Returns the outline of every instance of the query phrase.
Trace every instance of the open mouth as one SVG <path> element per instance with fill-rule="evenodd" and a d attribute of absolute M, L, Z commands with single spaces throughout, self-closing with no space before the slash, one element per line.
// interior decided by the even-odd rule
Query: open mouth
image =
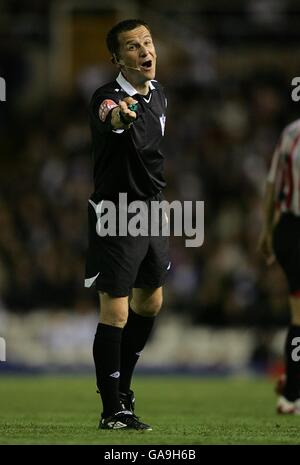
<path fill-rule="evenodd" d="M 143 63 L 141 65 L 142 68 L 147 70 L 151 69 L 152 65 L 152 60 L 148 60 Z"/>

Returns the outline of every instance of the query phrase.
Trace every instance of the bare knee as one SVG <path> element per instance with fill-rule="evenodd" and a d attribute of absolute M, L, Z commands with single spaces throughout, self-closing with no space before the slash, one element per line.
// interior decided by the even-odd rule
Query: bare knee
<path fill-rule="evenodd" d="M 100 301 L 100 323 L 121 328 L 125 326 L 128 316 L 128 297 L 123 297 L 117 298 L 105 293 L 99 293 Z"/>
<path fill-rule="evenodd" d="M 155 317 L 159 312 L 162 306 L 163 301 L 162 296 L 152 296 L 144 300 L 138 300 L 133 298 L 131 302 L 131 306 L 132 310 L 141 315 L 147 317 Z"/>

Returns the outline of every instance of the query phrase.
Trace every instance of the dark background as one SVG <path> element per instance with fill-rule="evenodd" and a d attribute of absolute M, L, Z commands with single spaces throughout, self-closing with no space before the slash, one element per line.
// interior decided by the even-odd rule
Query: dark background
<path fill-rule="evenodd" d="M 168 1 L 96 2 L 34 1 L 6 1 L 0 0 L 0 76 L 6 79 L 6 102 L 0 102 L 0 304 L 4 312 L 23 314 L 45 308 L 55 313 L 62 309 L 78 314 L 94 312 L 97 307 L 96 293 L 83 288 L 85 252 L 87 235 L 87 200 L 93 191 L 87 105 L 93 90 L 116 75 L 105 47 L 105 34 L 117 20 L 136 17 L 149 21 L 158 51 L 158 78 L 165 87 L 169 101 L 165 140 L 167 188 L 166 195 L 169 200 L 203 200 L 205 204 L 205 242 L 201 248 L 185 248 L 183 239 L 171 238 L 172 268 L 165 292 L 165 305 L 171 314 L 183 314 L 195 325 L 229 326 L 282 327 L 288 323 L 287 284 L 277 264 L 268 269 L 256 250 L 262 215 L 261 202 L 266 174 L 275 145 L 284 126 L 299 116 L 299 105 L 291 100 L 291 80 L 299 74 L 300 4 L 296 1 L 257 0 L 241 1 Z"/>

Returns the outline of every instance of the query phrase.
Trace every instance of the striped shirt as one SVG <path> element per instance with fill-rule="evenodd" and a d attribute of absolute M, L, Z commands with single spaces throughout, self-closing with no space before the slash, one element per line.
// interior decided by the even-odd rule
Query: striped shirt
<path fill-rule="evenodd" d="M 271 165 L 267 179 L 269 183 L 275 184 L 275 195 L 276 207 L 282 212 L 290 212 L 297 216 L 300 216 L 300 118 L 286 127 L 283 131 L 273 155 Z"/>

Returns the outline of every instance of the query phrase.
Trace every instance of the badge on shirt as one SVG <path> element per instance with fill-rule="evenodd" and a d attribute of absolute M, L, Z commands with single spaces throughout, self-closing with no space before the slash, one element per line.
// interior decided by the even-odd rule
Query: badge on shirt
<path fill-rule="evenodd" d="M 104 122 L 105 122 L 107 116 L 110 111 L 114 108 L 118 106 L 113 100 L 109 99 L 105 99 L 101 104 L 99 110 L 99 116 L 101 121 Z"/>

